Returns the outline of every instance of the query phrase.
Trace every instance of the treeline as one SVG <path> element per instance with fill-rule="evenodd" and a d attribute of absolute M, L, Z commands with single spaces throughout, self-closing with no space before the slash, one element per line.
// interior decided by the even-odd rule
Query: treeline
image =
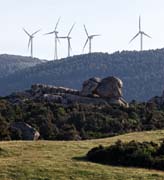
<path fill-rule="evenodd" d="M 108 137 L 129 132 L 137 131 L 163 129 L 164 127 L 164 106 L 159 106 L 155 104 L 137 103 L 134 101 L 130 103 L 130 107 L 128 108 L 118 106 L 102 105 L 96 105 L 74 104 L 68 106 L 64 106 L 60 104 L 51 103 L 43 101 L 36 101 L 32 100 L 20 103 L 13 104 L 3 97 L 0 101 L 0 140 L 5 140 L 14 139 L 13 135 L 10 131 L 10 124 L 13 122 L 25 122 L 38 130 L 41 134 L 40 138 L 47 140 L 73 140 L 88 139 Z M 21 139 L 21 137 L 17 137 L 17 139 Z"/>

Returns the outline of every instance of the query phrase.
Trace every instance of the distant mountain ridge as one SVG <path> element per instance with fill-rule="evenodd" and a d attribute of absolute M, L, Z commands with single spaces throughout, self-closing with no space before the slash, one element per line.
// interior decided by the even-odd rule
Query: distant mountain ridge
<path fill-rule="evenodd" d="M 0 79 L 1 88 L 0 89 L 0 95 L 6 95 L 12 92 L 27 89 L 33 84 L 38 83 L 48 84 L 58 86 L 65 86 L 67 87 L 81 89 L 81 85 L 83 81 L 89 78 L 94 76 L 104 78 L 102 77 L 113 76 L 119 77 L 124 82 L 123 94 L 126 100 L 130 100 L 134 99 L 140 101 L 148 100 L 150 98 L 157 95 L 161 95 L 161 94 L 164 89 L 164 49 L 158 49 L 156 50 L 152 50 L 139 52 L 135 51 L 128 51 L 116 52 L 112 54 L 104 53 L 95 53 L 75 56 L 63 59 L 56 61 L 50 61 L 31 67 L 20 70 L 6 77 Z"/>
<path fill-rule="evenodd" d="M 30 67 L 32 67 L 43 62 L 44 62 L 46 61 L 35 58 L 21 56 L 13 55 L 4 54 L 0 55 L 0 77 L 8 76 L 9 75 L 16 72 L 17 71 Z"/>

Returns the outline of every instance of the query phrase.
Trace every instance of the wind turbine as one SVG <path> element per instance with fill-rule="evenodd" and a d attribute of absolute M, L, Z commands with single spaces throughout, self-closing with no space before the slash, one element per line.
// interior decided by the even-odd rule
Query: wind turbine
<path fill-rule="evenodd" d="M 29 48 L 31 44 L 31 57 L 33 57 L 33 39 L 35 36 L 34 35 L 38 33 L 40 30 L 38 30 L 35 32 L 31 34 L 29 34 L 23 27 L 24 32 L 29 36 L 28 48 Z"/>
<path fill-rule="evenodd" d="M 54 38 L 55 45 L 54 56 L 54 60 L 57 60 L 58 58 L 57 47 L 57 43 L 59 42 L 56 42 L 60 40 L 58 38 L 58 34 L 59 32 L 57 30 L 58 25 L 60 21 L 60 19 L 59 17 L 55 27 L 54 31 L 44 34 L 47 35 L 54 34 L 55 35 Z"/>
<path fill-rule="evenodd" d="M 150 36 L 141 30 L 141 18 L 139 15 L 139 32 L 131 39 L 129 43 L 131 43 L 136 37 L 140 35 L 140 49 L 142 52 L 143 48 L 143 36 L 145 36 L 149 38 L 152 38 Z"/>
<path fill-rule="evenodd" d="M 92 43 L 92 39 L 97 36 L 101 36 L 98 34 L 89 35 L 85 26 L 84 24 L 84 28 L 87 36 L 87 39 L 84 45 L 83 50 L 83 52 L 85 48 L 88 42 L 89 42 L 89 53 L 91 53 Z"/>
<path fill-rule="evenodd" d="M 68 43 L 68 57 L 70 57 L 70 52 L 72 48 L 71 47 L 71 41 L 72 37 L 70 37 L 70 35 L 75 25 L 75 23 L 74 23 L 71 28 L 67 35 L 68 36 L 58 37 L 62 39 L 67 39 Z"/>

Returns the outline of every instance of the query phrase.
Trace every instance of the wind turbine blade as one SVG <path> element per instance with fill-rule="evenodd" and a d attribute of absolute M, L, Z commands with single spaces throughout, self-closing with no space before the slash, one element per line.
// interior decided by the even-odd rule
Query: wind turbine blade
<path fill-rule="evenodd" d="M 53 30 L 52 32 L 46 33 L 43 35 L 47 35 L 55 33 Z"/>
<path fill-rule="evenodd" d="M 139 32 L 128 42 L 131 43 L 140 33 Z"/>
<path fill-rule="evenodd" d="M 139 15 L 139 33 L 141 30 L 141 17 Z"/>
<path fill-rule="evenodd" d="M 87 37 L 89 36 L 86 28 L 84 24 L 84 27 Z"/>
<path fill-rule="evenodd" d="M 60 21 L 61 17 L 59 17 L 55 27 L 55 32 L 57 28 Z"/>
<path fill-rule="evenodd" d="M 62 39 L 63 38 L 68 38 L 65 36 L 61 37 L 57 37 L 60 38 Z"/>
<path fill-rule="evenodd" d="M 29 37 L 28 48 L 29 49 L 31 42 L 32 39 L 30 38 Z"/>
<path fill-rule="evenodd" d="M 26 31 L 23 27 L 24 32 L 29 36 L 32 36 Z"/>
<path fill-rule="evenodd" d="M 32 36 L 39 32 L 40 31 L 42 30 L 40 29 L 38 30 L 32 34 Z"/>
<path fill-rule="evenodd" d="M 149 38 L 153 38 L 147 34 L 143 32 L 143 34 Z"/>
<path fill-rule="evenodd" d="M 98 36 L 102 36 L 99 34 L 94 34 L 96 35 L 92 35 L 92 37 Z"/>
<path fill-rule="evenodd" d="M 89 39 L 87 37 L 87 39 L 84 45 L 83 50 L 83 52 L 87 44 Z"/>
<path fill-rule="evenodd" d="M 69 36 L 73 29 L 75 25 L 75 23 L 74 23 L 71 28 L 67 36 Z"/>
<path fill-rule="evenodd" d="M 72 50 L 71 43 L 69 39 L 68 41 L 68 45 L 70 49 L 71 50 Z"/>

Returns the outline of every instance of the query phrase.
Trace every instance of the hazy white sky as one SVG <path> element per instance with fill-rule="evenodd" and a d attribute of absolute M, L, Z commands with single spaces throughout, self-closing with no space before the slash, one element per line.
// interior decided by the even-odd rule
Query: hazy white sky
<path fill-rule="evenodd" d="M 138 18 L 141 14 L 141 22 L 143 31 L 153 37 L 151 39 L 144 37 L 144 50 L 149 49 L 164 48 L 164 0 L 0 0 L 1 4 L 0 17 L 1 26 L 0 41 L 0 54 L 6 53 L 29 56 L 29 52 L 27 48 L 28 38 L 26 34 L 22 30 L 22 26 L 31 33 L 41 28 L 41 32 L 37 34 L 34 40 L 34 56 L 43 59 L 53 59 L 54 45 L 54 36 L 43 36 L 43 34 L 53 30 L 59 16 L 61 16 L 61 20 L 58 27 L 59 35 L 66 35 L 74 21 L 76 25 L 72 32 L 72 55 L 81 54 L 83 46 L 86 40 L 86 35 L 84 31 L 83 24 L 85 24 L 88 30 L 89 34 L 101 34 L 101 37 L 96 37 L 93 41 L 93 52 L 107 52 L 111 53 L 115 51 L 130 50 L 139 50 L 139 37 L 130 44 L 129 43 L 130 39 L 138 32 Z M 67 41 L 62 40 L 58 48 L 59 58 L 67 56 Z M 88 45 L 84 52 L 84 53 L 88 53 Z"/>

